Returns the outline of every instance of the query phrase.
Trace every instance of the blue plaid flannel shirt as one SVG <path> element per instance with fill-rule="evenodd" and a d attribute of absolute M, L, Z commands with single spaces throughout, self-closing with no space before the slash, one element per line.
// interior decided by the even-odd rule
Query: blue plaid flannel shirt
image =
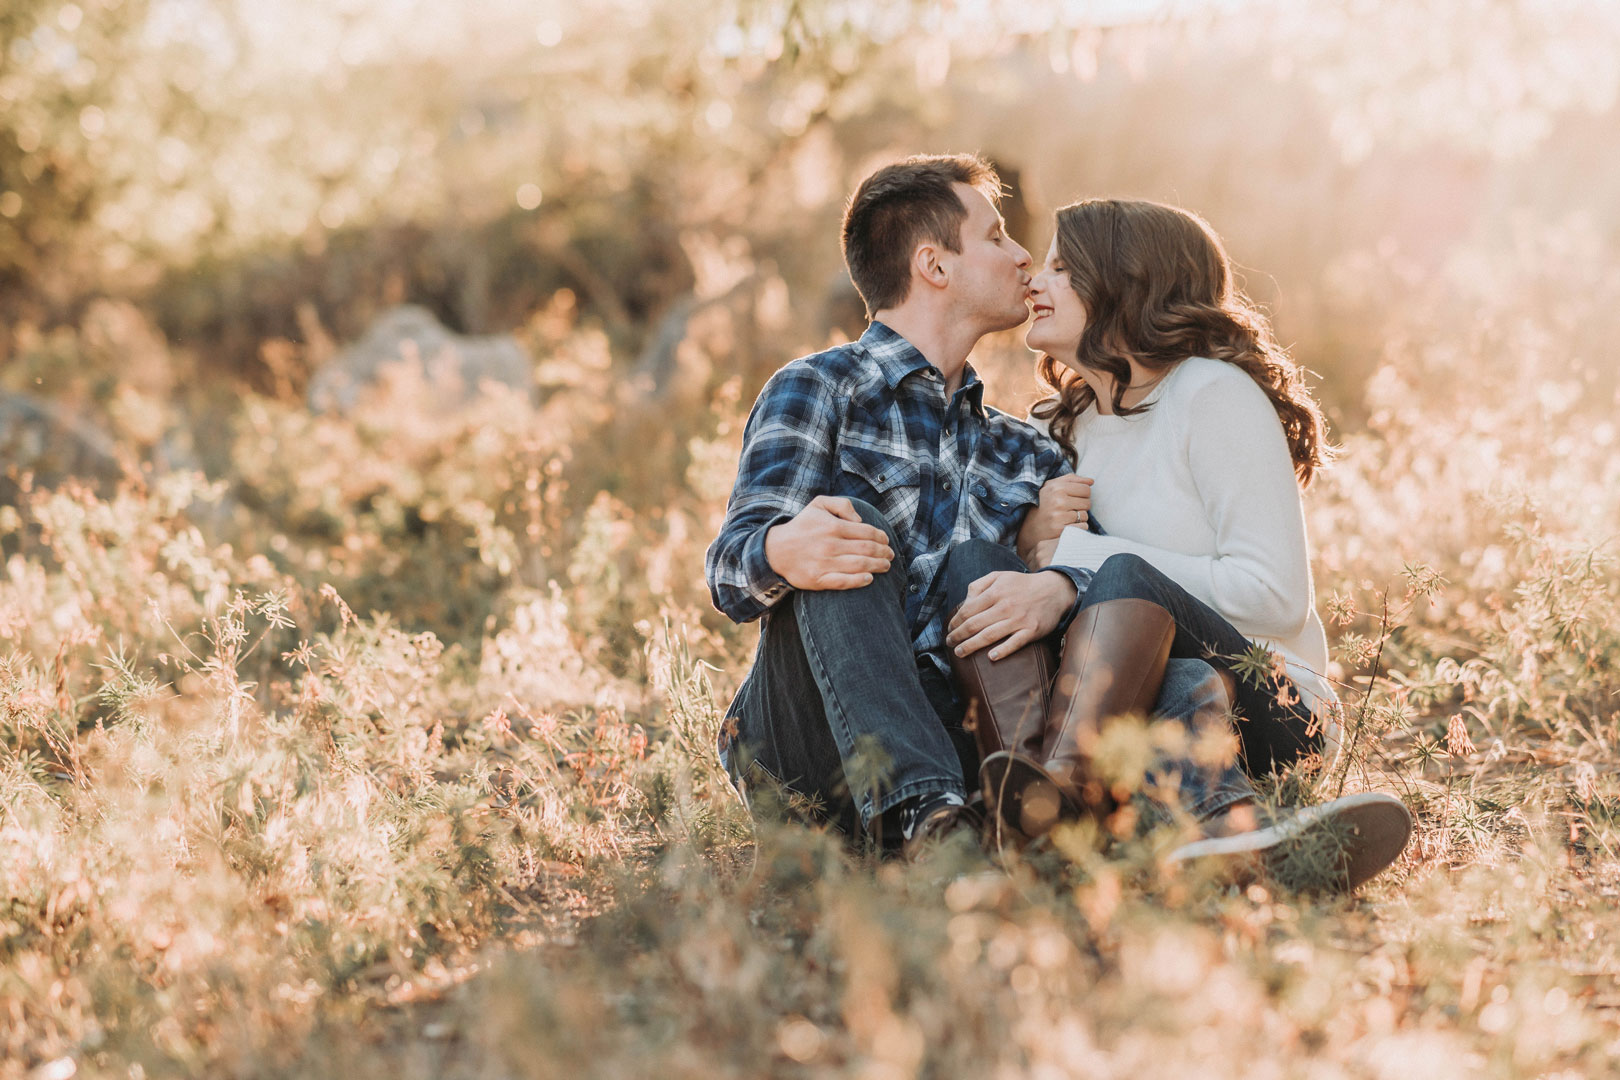
<path fill-rule="evenodd" d="M 860 340 L 788 363 L 769 380 L 756 401 L 746 425 L 738 474 L 720 533 L 707 552 L 706 575 L 715 607 L 739 624 L 762 616 L 793 590 L 764 557 L 767 530 L 790 519 L 818 495 L 856 497 L 873 504 L 897 531 L 908 564 L 907 613 L 915 652 L 947 676 L 945 590 L 941 569 L 952 546 L 974 537 L 1013 547 L 1024 517 L 1046 480 L 1071 471 L 1055 442 L 1019 420 L 983 404 L 984 385 L 969 365 L 961 387 L 947 403 L 943 376 L 908 341 L 882 323 L 873 322 Z M 1090 573 L 1074 568 L 1054 567 L 1084 592 Z"/>

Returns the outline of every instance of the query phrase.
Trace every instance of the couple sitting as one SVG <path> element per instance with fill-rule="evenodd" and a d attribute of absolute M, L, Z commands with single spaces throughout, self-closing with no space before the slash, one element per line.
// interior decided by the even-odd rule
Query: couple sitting
<path fill-rule="evenodd" d="M 1108 819 L 1119 794 L 1095 763 L 1101 733 L 1114 718 L 1132 714 L 1184 723 L 1192 744 L 1237 740 L 1240 755 L 1162 754 L 1151 773 L 1157 796 L 1199 821 L 1205 834 L 1171 856 L 1258 859 L 1318 827 L 1343 838 L 1336 883 L 1352 889 L 1398 857 L 1412 829 L 1407 809 L 1390 795 L 1360 794 L 1277 817 L 1264 812 L 1249 778 L 1338 751 L 1338 701 L 1325 678 L 1326 634 L 1315 611 L 1300 488 L 1326 458 L 1321 414 L 1261 316 L 1236 289 L 1220 241 L 1196 215 L 1154 203 L 1091 199 L 1060 210 L 1044 268 L 1004 231 L 996 173 L 975 156 L 915 157 L 873 172 L 854 192 L 843 222 L 843 255 L 873 322 L 858 341 L 786 364 L 763 388 L 745 428 L 738 478 L 705 568 L 716 607 L 739 623 L 764 616 L 755 665 L 729 710 L 719 752 L 743 794 L 767 778 L 845 832 L 914 857 L 949 832 L 986 823 L 997 837 L 1022 844 L 1084 814 Z M 1026 340 L 1053 395 L 1037 404 L 1027 424 L 989 407 L 967 355 L 983 335 L 1024 324 L 1034 306 Z M 1258 641 L 1281 657 L 1262 676 L 1251 658 Z"/>

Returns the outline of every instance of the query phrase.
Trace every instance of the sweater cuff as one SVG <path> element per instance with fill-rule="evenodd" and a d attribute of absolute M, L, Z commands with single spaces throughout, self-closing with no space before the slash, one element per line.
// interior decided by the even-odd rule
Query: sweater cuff
<path fill-rule="evenodd" d="M 1093 575 L 1091 571 L 1070 566 L 1053 565 L 1043 568 L 1039 572 L 1053 572 L 1066 576 L 1076 589 L 1076 597 L 1068 612 L 1063 616 L 1054 632 L 1060 634 L 1066 631 L 1068 627 L 1080 610 L 1088 585 Z"/>

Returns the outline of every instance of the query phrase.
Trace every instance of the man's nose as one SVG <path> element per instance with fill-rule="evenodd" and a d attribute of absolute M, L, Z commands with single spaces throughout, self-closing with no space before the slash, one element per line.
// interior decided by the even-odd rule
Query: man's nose
<path fill-rule="evenodd" d="M 1028 251 L 1015 241 L 1013 242 L 1018 254 L 1018 258 L 1017 265 L 1020 270 L 1027 270 L 1032 264 L 1032 257 Z"/>

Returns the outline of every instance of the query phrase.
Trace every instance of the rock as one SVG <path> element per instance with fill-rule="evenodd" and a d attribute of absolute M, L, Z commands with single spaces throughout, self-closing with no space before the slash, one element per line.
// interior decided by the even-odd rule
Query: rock
<path fill-rule="evenodd" d="M 38 486 L 52 487 L 71 477 L 80 479 L 99 487 L 112 487 L 122 474 L 114 442 L 105 432 L 46 401 L 29 395 L 0 393 L 0 503 L 12 505 L 18 494 L 14 475 L 31 471 Z"/>
<path fill-rule="evenodd" d="M 334 411 L 346 414 L 369 402 L 394 400 L 403 388 L 421 390 L 422 404 L 438 413 L 453 412 L 474 402 L 490 386 L 505 387 L 533 400 L 532 359 L 511 335 L 461 336 L 447 329 L 426 309 L 412 304 L 391 308 L 376 320 L 360 341 L 343 350 L 313 375 L 308 393 L 309 407 L 318 412 Z"/>

